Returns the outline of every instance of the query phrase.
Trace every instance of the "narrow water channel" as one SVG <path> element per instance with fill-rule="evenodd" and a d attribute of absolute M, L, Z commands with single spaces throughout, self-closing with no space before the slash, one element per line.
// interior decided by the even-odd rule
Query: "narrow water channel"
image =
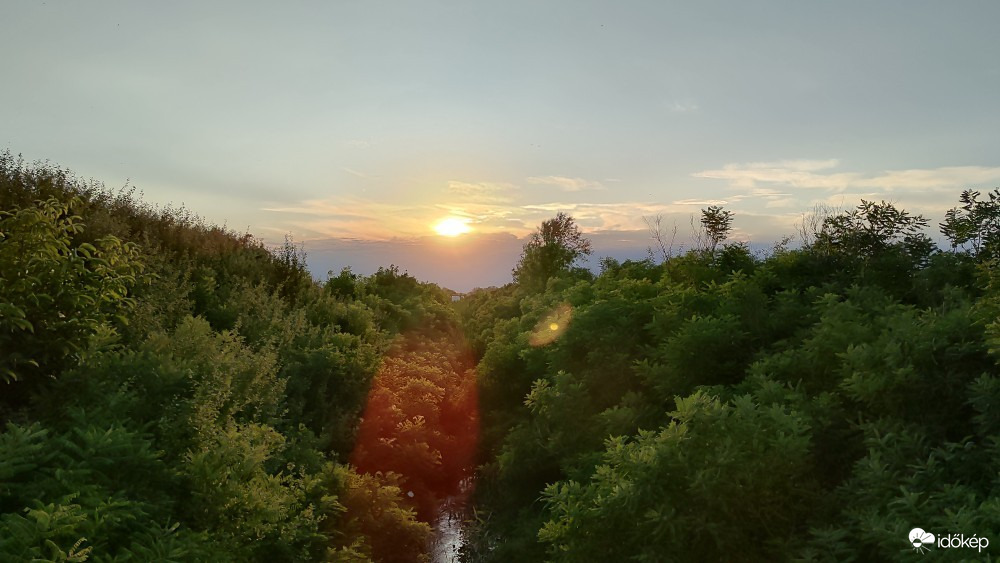
<path fill-rule="evenodd" d="M 471 478 L 467 478 L 462 481 L 459 492 L 446 498 L 443 502 L 433 525 L 434 529 L 434 536 L 431 548 L 431 563 L 458 563 L 460 559 L 460 551 L 465 541 L 465 533 L 464 524 L 468 514 L 468 501 L 472 488 L 473 482 Z"/>
<path fill-rule="evenodd" d="M 462 515 L 442 511 L 433 525 L 435 534 L 431 552 L 433 563 L 458 563 L 459 559 L 459 552 L 463 544 Z"/>

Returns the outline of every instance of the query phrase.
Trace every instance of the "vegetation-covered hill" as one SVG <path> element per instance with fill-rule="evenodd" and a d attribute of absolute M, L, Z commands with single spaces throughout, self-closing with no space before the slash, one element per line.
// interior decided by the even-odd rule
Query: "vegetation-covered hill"
<path fill-rule="evenodd" d="M 938 250 L 926 234 L 927 222 L 882 201 L 820 219 L 799 248 L 754 255 L 744 244 L 726 242 L 733 215 L 717 207 L 703 211 L 701 244 L 682 255 L 621 263 L 606 258 L 598 276 L 575 265 L 591 248 L 570 217 L 560 214 L 528 240 L 509 286 L 475 292 L 453 305 L 448 292 L 387 267 L 366 278 L 346 270 L 317 285 L 294 244 L 272 253 L 255 238 L 205 224 L 184 210 L 150 208 L 128 191 L 112 192 L 45 165 L 27 165 L 6 153 L 0 164 L 0 561 L 427 561 L 433 513 L 478 463 L 472 521 L 463 555 L 467 561 L 873 561 L 919 559 L 907 536 L 912 528 L 1000 540 L 1000 382 L 996 367 L 1000 338 L 997 261 L 1000 250 L 1000 193 L 965 192 L 940 229 L 951 247 Z M 939 559 L 991 559 L 993 551 L 928 547 Z"/>
<path fill-rule="evenodd" d="M 254 238 L 207 225 L 182 209 L 153 210 L 127 191 L 112 192 L 46 165 L 27 165 L 6 152 L 0 162 L 0 560 L 197 561 L 424 560 L 430 525 L 417 519 L 417 505 L 401 491 L 415 477 L 380 471 L 359 475 L 348 464 L 370 388 L 386 352 L 398 348 L 398 334 L 457 335 L 448 293 L 389 268 L 365 279 L 346 270 L 321 287 L 305 272 L 303 256 L 290 243 L 275 254 Z M 406 360 L 395 359 L 396 369 L 407 370 Z"/>

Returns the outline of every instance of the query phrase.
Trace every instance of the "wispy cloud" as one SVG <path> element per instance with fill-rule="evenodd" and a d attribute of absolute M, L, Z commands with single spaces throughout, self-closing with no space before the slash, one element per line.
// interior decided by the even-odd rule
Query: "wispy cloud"
<path fill-rule="evenodd" d="M 864 187 L 890 190 L 899 189 L 927 189 L 936 188 L 959 189 L 969 186 L 992 185 L 1000 180 L 1000 167 L 966 166 L 932 168 L 930 169 L 913 169 L 888 171 L 876 176 L 859 180 L 858 185 Z"/>
<path fill-rule="evenodd" d="M 796 187 L 844 189 L 856 178 L 858 174 L 844 173 L 833 173 L 821 174 L 817 172 L 837 167 L 840 163 L 836 158 L 826 160 L 787 160 L 771 162 L 759 162 L 728 164 L 720 169 L 697 172 L 691 175 L 699 178 L 720 179 L 729 181 L 732 186 L 739 188 L 754 188 L 761 184 L 780 184 Z"/>
<path fill-rule="evenodd" d="M 792 195 L 790 193 L 766 188 L 758 188 L 751 190 L 749 195 L 753 197 L 759 197 L 770 198 L 786 196 Z"/>
<path fill-rule="evenodd" d="M 859 199 L 890 199 L 900 195 L 909 211 L 931 215 L 943 211 L 944 192 L 1000 182 L 1000 167 L 966 166 L 863 172 L 845 170 L 839 159 L 803 159 L 737 163 L 692 174 L 697 178 L 722 180 L 734 190 L 729 193 L 696 192 L 666 202 L 647 201 L 589 202 L 581 196 L 545 198 L 546 190 L 530 192 L 508 182 L 450 180 L 432 201 L 425 196 L 408 202 L 383 203 L 357 196 L 340 196 L 268 208 L 275 220 L 268 226 L 284 231 L 306 232 L 308 236 L 365 240 L 403 240 L 432 235 L 431 225 L 448 215 L 467 219 L 476 234 L 505 233 L 522 238 L 543 222 L 561 211 L 572 215 L 585 232 L 622 231 L 643 231 L 646 227 L 642 217 L 660 214 L 683 225 L 702 208 L 713 205 L 735 206 L 738 217 L 747 219 L 747 233 L 758 236 L 775 228 L 758 226 L 751 217 L 759 215 L 761 225 L 767 216 L 777 224 L 786 222 L 784 217 L 818 202 L 852 205 Z M 549 186 L 569 193 L 605 188 L 600 182 L 583 178 L 552 175 L 527 177 L 525 185 Z M 362 177 L 369 176 L 361 172 L 345 169 Z"/>
<path fill-rule="evenodd" d="M 673 100 L 668 103 L 668 108 L 673 113 L 689 113 L 697 111 L 701 108 L 697 103 L 691 101 Z"/>
<path fill-rule="evenodd" d="M 840 191 L 863 189 L 871 189 L 883 191 L 941 189 L 955 190 L 970 186 L 982 186 L 1000 181 L 1000 167 L 960 166 L 919 169 L 890 170 L 877 173 L 839 172 L 831 170 L 840 166 L 840 161 L 836 159 L 821 160 L 791 160 L 729 164 L 720 169 L 702 171 L 693 174 L 694 177 L 727 180 L 732 187 L 755 190 L 748 195 L 776 199 L 772 196 L 788 196 L 783 193 L 765 193 L 761 185 L 824 189 Z"/>
<path fill-rule="evenodd" d="M 530 217 L 532 224 L 536 225 L 560 211 L 568 213 L 574 217 L 583 230 L 589 232 L 611 230 L 629 231 L 634 230 L 643 230 L 647 228 L 643 220 L 643 216 L 666 215 L 675 215 L 686 218 L 691 213 L 691 209 L 683 205 L 648 202 L 585 203 L 552 202 L 541 204 L 525 205 L 520 207 L 520 216 Z"/>
<path fill-rule="evenodd" d="M 785 197 L 783 198 L 769 199 L 764 206 L 767 208 L 790 208 L 799 206 L 799 201 L 797 199 L 789 197 Z"/>
<path fill-rule="evenodd" d="M 695 206 L 725 205 L 729 203 L 727 200 L 715 199 L 685 199 L 672 202 L 674 205 Z"/>
<path fill-rule="evenodd" d="M 311 200 L 292 205 L 268 207 L 262 210 L 272 213 L 272 220 L 268 226 L 278 232 L 296 231 L 310 238 L 340 238 L 356 240 L 393 240 L 424 236 L 431 234 L 431 225 L 447 215 L 467 218 L 474 231 L 480 233 L 508 233 L 519 237 L 529 234 L 543 221 L 552 217 L 559 211 L 571 214 L 584 231 L 589 232 L 611 230 L 641 230 L 646 228 L 641 217 L 659 214 L 688 217 L 692 209 L 684 205 L 647 202 L 595 203 L 574 203 L 557 201 L 532 204 L 522 204 L 457 201 L 435 204 L 392 205 L 357 197 L 338 197 L 321 200 Z"/>
<path fill-rule="evenodd" d="M 371 175 L 348 167 L 342 167 L 343 171 L 354 176 L 365 179 L 371 179 L 379 177 L 377 176 Z"/>
<path fill-rule="evenodd" d="M 274 205 L 265 209 L 272 219 L 267 226 L 278 232 L 297 232 L 308 238 L 338 238 L 360 240 L 401 240 L 432 235 L 432 224 L 449 215 L 467 219 L 476 233 L 506 233 L 519 237 L 529 234 L 543 221 L 562 211 L 572 215 L 585 232 L 612 231 L 639 231 L 647 228 L 641 218 L 661 214 L 684 225 L 697 210 L 711 205 L 739 205 L 735 212 L 749 221 L 752 214 L 777 218 L 820 202 L 851 206 L 861 199 L 888 199 L 901 195 L 908 211 L 930 215 L 943 212 L 946 192 L 950 192 L 949 205 L 960 188 L 996 185 L 1000 180 L 1000 167 L 968 166 L 897 170 L 869 173 L 843 171 L 837 159 L 820 160 L 792 160 L 730 164 L 718 169 L 699 172 L 693 176 L 726 181 L 735 191 L 729 194 L 709 194 L 662 202 L 648 201 L 588 202 L 579 197 L 543 198 L 544 191 L 526 195 L 517 185 L 501 182 L 452 180 L 437 194 L 438 200 L 421 199 L 385 203 L 359 196 L 341 196 Z M 603 187 L 598 181 L 557 176 L 528 177 L 528 184 L 548 185 L 570 192 Z M 751 222 L 746 224 L 757 237 L 765 230 Z M 356 171 L 348 171 L 364 178 L 369 175 Z M 531 194 L 533 202 L 522 199 Z"/>
<path fill-rule="evenodd" d="M 353 139 L 346 142 L 347 146 L 352 148 L 363 149 L 370 148 L 371 144 L 368 140 Z"/>
<path fill-rule="evenodd" d="M 511 200 L 513 194 L 518 192 L 519 188 L 513 184 L 492 182 L 478 182 L 448 181 L 448 191 L 453 194 L 465 199 L 482 202 L 507 202 Z"/>
<path fill-rule="evenodd" d="M 517 207 L 487 204 L 465 203 L 451 203 L 449 204 L 438 204 L 434 206 L 435 209 L 443 211 L 447 214 L 469 219 L 473 225 L 481 228 L 494 227 L 508 221 L 510 217 L 517 213 Z"/>
<path fill-rule="evenodd" d="M 774 202 L 781 201 L 787 202 L 793 199 L 791 193 L 768 188 L 753 188 L 747 191 L 730 196 L 728 199 L 729 202 L 738 202 L 746 200 L 763 200 L 767 201 L 767 207 L 774 207 L 783 205 Z"/>
<path fill-rule="evenodd" d="M 553 212 L 553 213 L 571 211 L 577 208 L 579 204 L 571 203 L 561 203 L 557 202 L 555 203 L 550 203 L 534 204 L 521 206 L 521 209 L 538 211 Z"/>
<path fill-rule="evenodd" d="M 599 190 L 605 188 L 600 182 L 578 178 L 574 178 L 549 175 L 551 176 L 533 176 L 526 179 L 527 183 L 535 185 L 548 185 L 556 187 L 565 191 Z"/>
<path fill-rule="evenodd" d="M 361 240 L 389 240 L 427 231 L 429 227 L 429 222 L 441 214 L 430 205 L 385 204 L 362 198 L 352 197 L 341 197 L 321 200 L 308 200 L 292 206 L 272 207 L 261 209 L 275 214 L 273 227 L 303 232 L 314 238 L 339 238 Z"/>

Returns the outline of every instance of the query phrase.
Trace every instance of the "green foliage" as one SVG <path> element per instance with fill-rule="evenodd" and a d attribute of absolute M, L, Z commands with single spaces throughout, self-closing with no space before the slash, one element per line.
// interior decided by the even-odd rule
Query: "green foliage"
<path fill-rule="evenodd" d="M 609 558 L 618 560 L 659 561 L 723 560 L 735 557 L 748 560 L 771 560 L 779 558 L 800 526 L 814 492 L 809 482 L 808 427 L 801 417 L 775 406 L 761 409 L 748 397 L 740 397 L 727 404 L 699 393 L 677 401 L 678 410 L 670 413 L 675 420 L 658 432 L 640 432 L 633 442 L 620 437 L 609 440 L 603 461 L 588 483 L 563 482 L 547 486 L 544 496 L 552 517 L 539 531 L 539 538 L 550 545 L 549 558 L 557 562 Z"/>
<path fill-rule="evenodd" d="M 38 504 L 33 508 L 26 508 L 23 515 L 13 514 L 6 514 L 0 517 L 0 555 L 21 560 L 34 561 L 80 562 L 87 560 L 92 548 L 86 546 L 87 538 L 79 536 L 79 530 L 88 517 L 78 504 L 71 504 L 74 495 L 69 495 L 60 503 Z"/>
<path fill-rule="evenodd" d="M 877 203 L 863 200 L 853 211 L 826 218 L 818 235 L 816 245 L 830 249 L 837 248 L 854 255 L 871 255 L 885 250 L 894 244 L 921 245 L 926 237 L 920 233 L 921 228 L 927 226 L 927 221 L 921 216 L 912 216 L 888 202 Z"/>
<path fill-rule="evenodd" d="M 754 272 L 757 264 L 755 259 L 746 243 L 730 243 L 723 246 L 716 259 L 717 263 L 717 268 L 722 272 L 728 274 L 739 272 L 743 274 L 750 275 Z"/>
<path fill-rule="evenodd" d="M 190 498 L 183 510 L 186 521 L 196 528 L 213 530 L 213 535 L 233 545 L 252 546 L 258 557 L 291 560 L 307 559 L 319 549 L 325 539 L 318 530 L 321 520 L 338 515 L 341 509 L 334 496 L 311 490 L 320 485 L 320 477 L 303 473 L 291 464 L 279 473 L 269 469 L 279 459 L 285 444 L 284 437 L 271 428 L 256 423 L 222 429 L 196 449 L 191 450 L 184 456 L 184 477 L 190 484 Z"/>
<path fill-rule="evenodd" d="M 346 510 L 342 527 L 347 538 L 359 538 L 352 542 L 347 542 L 338 549 L 333 560 L 346 561 L 373 561 L 423 563 L 430 560 L 425 550 L 431 536 L 431 528 L 427 523 L 417 520 L 415 512 L 404 504 L 398 474 L 358 474 L 350 470 L 341 472 L 341 476 L 345 481 L 343 501 Z"/>
<path fill-rule="evenodd" d="M 972 190 L 964 190 L 960 196 L 961 207 L 953 208 L 947 212 L 945 221 L 940 224 L 940 231 L 950 242 L 953 250 L 957 251 L 961 247 L 968 245 L 967 251 L 979 259 L 995 259 L 1000 257 L 1000 199 L 1000 188 L 987 193 L 988 200 L 980 200 L 981 192 Z"/>
<path fill-rule="evenodd" d="M 204 535 L 178 528 L 178 524 L 161 526 L 169 519 L 178 482 L 164 463 L 159 452 L 153 451 L 150 438 L 115 425 L 104 430 L 77 418 L 67 431 L 52 431 L 35 424 L 29 427 L 10 425 L 0 437 L 0 456 L 9 461 L 0 470 L 4 485 L 0 492 L 0 509 L 7 513 L 0 519 L 0 554 L 4 560 L 17 560 L 31 556 L 56 559 L 89 554 L 99 561 L 115 554 L 124 559 L 135 553 L 166 552 L 181 556 L 188 554 L 213 554 L 223 560 L 227 560 Z"/>
<path fill-rule="evenodd" d="M 379 268 L 375 274 L 364 280 L 362 293 L 365 297 L 365 302 L 375 311 L 375 322 L 378 327 L 393 334 L 409 332 L 417 329 L 432 332 L 447 333 L 452 330 L 455 319 L 454 312 L 450 306 L 450 294 L 435 285 L 420 282 L 405 272 L 400 273 L 398 268 L 393 265 L 387 268 Z"/>
<path fill-rule="evenodd" d="M 829 254 L 841 255 L 859 260 L 862 271 L 873 262 L 897 260 L 911 263 L 922 264 L 934 249 L 933 243 L 927 235 L 920 231 L 929 223 L 921 215 L 913 216 L 885 201 L 878 203 L 863 200 L 856 209 L 825 219 L 813 245 L 816 250 Z"/>
<path fill-rule="evenodd" d="M 353 273 L 350 267 L 344 267 L 337 277 L 333 277 L 331 272 L 325 286 L 326 290 L 335 296 L 346 299 L 355 299 L 361 296 L 362 289 L 360 286 L 361 276 Z"/>
<path fill-rule="evenodd" d="M 136 245 L 108 236 L 91 243 L 74 244 L 71 238 L 85 230 L 81 218 L 71 213 L 80 201 L 74 200 L 67 204 L 51 199 L 31 207 L 8 212 L 0 211 L 0 378 L 8 382 L 32 376 L 53 376 L 67 366 L 81 361 L 86 354 L 90 340 L 99 333 L 113 331 L 111 322 L 124 323 L 123 310 L 135 305 L 129 291 L 137 282 L 143 268 Z"/>
<path fill-rule="evenodd" d="M 418 561 L 430 532 L 398 490 L 398 481 L 357 476 L 335 461 L 348 458 L 371 382 L 394 331 L 418 325 L 439 336 L 456 332 L 447 293 L 389 268 L 366 280 L 347 275 L 350 287 L 322 290 L 305 271 L 304 253 L 289 240 L 274 254 L 254 238 L 207 225 L 185 209 L 148 207 L 126 190 L 115 194 L 44 165 L 27 166 L 7 153 L 0 156 L 0 362 L 7 389 L 0 397 L 0 420 L 8 424 L 0 434 L 0 560 L 274 561 L 367 560 L 374 556 Z M 444 407 L 439 416 L 449 428 L 468 423 Z M 448 395 L 447 405 L 468 400 L 461 393 Z"/>
<path fill-rule="evenodd" d="M 884 203 L 863 202 L 856 210 L 826 219 L 812 245 L 757 258 L 744 245 L 732 244 L 670 258 L 661 267 L 628 265 L 606 260 L 597 279 L 550 283 L 532 293 L 483 292 L 462 312 L 485 348 L 478 367 L 485 438 L 477 492 L 477 518 L 467 552 L 479 561 L 516 559 L 571 561 L 602 559 L 651 561 L 780 560 L 896 560 L 913 551 L 905 536 L 917 524 L 940 533 L 964 530 L 988 535 L 998 529 L 995 472 L 1000 386 L 993 375 L 1000 345 L 995 270 L 987 252 L 937 252 L 922 230 L 927 221 Z M 560 305 L 572 310 L 569 326 L 542 342 L 530 337 Z"/>
<path fill-rule="evenodd" d="M 303 251 L 290 240 L 273 252 L 251 237 L 209 225 L 182 208 L 151 209 L 126 190 L 114 193 L 45 165 L 28 166 L 4 152 L 0 161 L 0 417 L 0 560 L 111 561 L 427 561 L 433 511 L 478 464 L 474 516 L 464 553 L 474 561 L 899 560 L 913 552 L 905 537 L 910 528 L 995 535 L 1000 531 L 1000 376 L 1000 295 L 995 263 L 999 193 L 965 192 L 942 226 L 953 252 L 936 252 L 921 230 L 927 222 L 882 201 L 825 219 L 812 245 L 757 257 L 743 244 L 725 244 L 733 214 L 716 207 L 702 213 L 706 246 L 662 263 L 604 260 L 599 277 L 573 267 L 591 248 L 566 214 L 543 224 L 526 245 L 512 285 L 474 292 L 453 306 L 447 292 L 389 266 L 366 278 L 345 270 L 321 287 L 305 272 Z M 935 555 L 960 561 L 971 554 L 955 550 Z"/>
<path fill-rule="evenodd" d="M 690 392 L 697 385 L 711 385 L 737 382 L 745 369 L 748 335 L 741 330 L 739 320 L 732 316 L 714 317 L 703 317 L 693 316 L 682 324 L 680 328 L 672 334 L 652 359 L 661 363 L 645 366 L 642 374 L 651 387 L 663 395 Z"/>
<path fill-rule="evenodd" d="M 503 288 L 486 290 L 478 289 L 468 294 L 459 301 L 455 305 L 468 347 L 477 360 L 482 358 L 488 344 L 493 338 L 494 327 L 497 321 L 514 318 L 521 315 L 520 302 L 516 294 L 517 287 L 513 284 L 509 284 Z"/>
<path fill-rule="evenodd" d="M 898 559 L 911 549 L 899 542 L 918 521 L 923 528 L 954 533 L 964 530 L 989 537 L 1000 528 L 995 479 L 984 475 L 982 469 L 995 462 L 996 448 L 992 443 L 981 446 L 970 440 L 936 443 L 927 437 L 922 430 L 885 420 L 863 425 L 867 455 L 857 461 L 852 475 L 833 494 L 838 511 L 831 520 L 851 542 L 835 546 L 840 558 L 850 561 Z M 830 548 L 830 528 L 812 530 L 813 539 L 801 552 L 808 558 L 814 558 Z M 965 550 L 935 551 L 935 558 L 952 561 L 969 560 L 970 553 Z"/>

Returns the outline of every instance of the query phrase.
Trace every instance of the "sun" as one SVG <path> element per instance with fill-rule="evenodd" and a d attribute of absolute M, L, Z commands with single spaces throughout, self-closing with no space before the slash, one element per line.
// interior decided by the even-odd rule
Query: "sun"
<path fill-rule="evenodd" d="M 440 221 L 433 226 L 436 233 L 443 236 L 454 237 L 471 231 L 467 219 L 452 217 L 448 217 Z"/>

